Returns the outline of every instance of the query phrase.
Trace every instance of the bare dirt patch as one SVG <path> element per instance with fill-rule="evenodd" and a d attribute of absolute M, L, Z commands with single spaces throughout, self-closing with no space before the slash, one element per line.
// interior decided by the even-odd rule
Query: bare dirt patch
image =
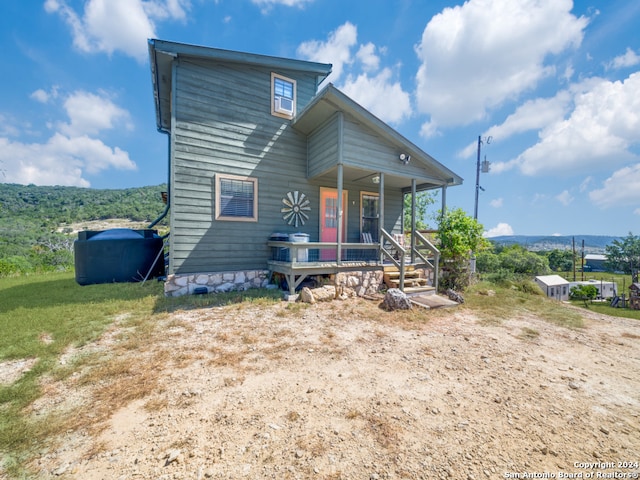
<path fill-rule="evenodd" d="M 118 352 L 121 368 L 126 365 L 127 390 L 138 387 L 144 394 L 138 396 L 102 385 L 83 385 L 71 378 L 50 391 L 52 395 L 67 395 L 70 389 L 85 389 L 100 395 L 76 396 L 107 415 L 96 415 L 96 426 L 85 422 L 67 433 L 56 449 L 44 454 L 31 465 L 41 478 L 98 479 L 310 478 L 333 479 L 507 478 L 507 473 L 638 473 L 638 468 L 618 468 L 616 461 L 640 462 L 640 325 L 638 321 L 589 314 L 582 329 L 567 329 L 541 321 L 533 314 L 488 325 L 463 306 L 445 311 L 384 312 L 375 302 L 353 299 L 306 306 L 282 304 L 263 306 L 249 304 L 178 312 L 165 317 L 155 337 L 133 348 L 130 337 L 121 337 L 130 346 Z M 151 384 L 148 375 L 135 375 L 150 368 L 155 372 Z M 603 466 L 600 462 L 614 462 L 616 467 Z"/>

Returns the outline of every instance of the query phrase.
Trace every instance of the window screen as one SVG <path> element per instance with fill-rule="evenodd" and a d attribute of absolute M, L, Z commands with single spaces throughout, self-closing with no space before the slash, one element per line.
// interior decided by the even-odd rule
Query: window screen
<path fill-rule="evenodd" d="M 216 218 L 230 220 L 257 220 L 257 179 L 251 178 L 236 177 L 229 175 L 218 175 L 217 182 L 217 193 Z"/>
<path fill-rule="evenodd" d="M 275 77 L 274 80 L 274 95 L 276 96 L 283 97 L 289 99 L 293 99 L 294 90 L 294 86 L 292 82 L 289 82 L 281 78 Z"/>

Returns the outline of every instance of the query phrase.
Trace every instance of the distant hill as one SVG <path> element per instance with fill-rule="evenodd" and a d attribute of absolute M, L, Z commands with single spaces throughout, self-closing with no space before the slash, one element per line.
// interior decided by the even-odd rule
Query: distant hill
<path fill-rule="evenodd" d="M 495 244 L 504 246 L 516 244 L 520 245 L 531 251 L 567 250 L 572 248 L 572 244 L 575 239 L 575 251 L 581 251 L 583 240 L 584 244 L 585 253 L 604 253 L 606 246 L 610 244 L 615 240 L 620 240 L 622 237 L 610 236 L 588 235 L 562 236 L 547 236 L 525 235 L 513 235 L 511 236 L 503 236 L 493 237 L 489 239 Z"/>
<path fill-rule="evenodd" d="M 72 246 L 78 229 L 97 229 L 128 225 L 132 228 L 143 228 L 157 218 L 164 210 L 161 193 L 166 190 L 166 185 L 149 186 L 123 189 L 96 189 L 72 187 L 23 185 L 0 183 L 0 276 L 49 268 L 66 268 L 73 263 Z M 166 230 L 169 226 L 166 218 L 153 228 Z"/>

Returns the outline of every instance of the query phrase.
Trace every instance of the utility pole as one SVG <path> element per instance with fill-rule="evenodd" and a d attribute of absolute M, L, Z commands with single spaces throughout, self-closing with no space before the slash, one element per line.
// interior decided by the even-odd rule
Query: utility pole
<path fill-rule="evenodd" d="M 478 216 L 478 209 L 479 191 L 485 189 L 480 186 L 479 180 L 480 181 L 481 164 L 480 160 L 481 156 L 481 147 L 482 141 L 481 136 L 478 136 L 477 157 L 476 179 L 475 198 L 474 219 L 477 220 Z M 490 162 L 487 161 L 485 156 L 485 159 L 482 163 L 482 173 L 489 173 Z M 489 136 L 484 139 L 488 145 L 491 141 L 493 137 Z"/>

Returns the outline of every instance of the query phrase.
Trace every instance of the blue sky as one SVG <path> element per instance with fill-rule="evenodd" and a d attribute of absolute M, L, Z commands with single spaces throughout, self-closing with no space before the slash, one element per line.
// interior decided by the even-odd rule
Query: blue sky
<path fill-rule="evenodd" d="M 166 182 L 167 138 L 156 131 L 147 46 L 148 37 L 233 50 L 333 63 L 330 82 L 464 178 L 464 184 L 447 191 L 447 204 L 474 213 L 478 135 L 482 137 L 481 159 L 491 161 L 491 172 L 480 174 L 479 218 L 489 237 L 501 234 L 588 234 L 619 235 L 640 234 L 640 4 L 635 0 L 479 0 L 460 1 L 414 0 L 32 0 L 0 3 L 0 39 L 3 55 L 0 95 L 0 181 L 10 183 L 115 188 L 154 185 Z"/>

